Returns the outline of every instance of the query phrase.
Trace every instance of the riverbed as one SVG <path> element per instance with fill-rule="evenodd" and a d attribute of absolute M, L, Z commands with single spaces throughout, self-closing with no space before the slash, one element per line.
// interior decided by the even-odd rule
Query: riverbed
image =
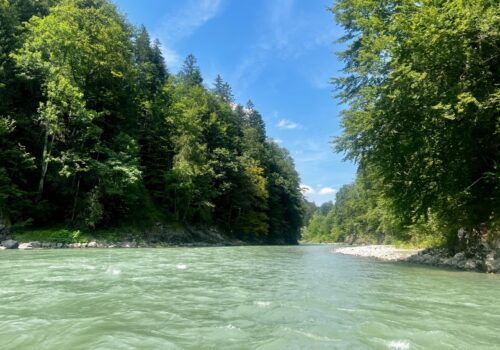
<path fill-rule="evenodd" d="M 102 250 L 95 249 L 69 250 L 2 251 L 0 257 L 0 349 L 304 349 L 492 349 L 500 344 L 500 276 L 453 271 L 332 254 L 328 245 L 307 245 L 291 247 L 232 247 Z"/>

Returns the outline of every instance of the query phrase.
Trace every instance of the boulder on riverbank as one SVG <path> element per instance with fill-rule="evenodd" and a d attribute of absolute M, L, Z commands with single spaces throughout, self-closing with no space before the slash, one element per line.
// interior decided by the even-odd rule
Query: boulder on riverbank
<path fill-rule="evenodd" d="M 18 248 L 21 250 L 29 250 L 33 249 L 33 247 L 31 243 L 21 243 Z"/>
<path fill-rule="evenodd" d="M 18 242 L 14 240 L 9 239 L 9 240 L 2 241 L 1 244 L 6 249 L 17 249 L 19 246 L 19 242 Z"/>

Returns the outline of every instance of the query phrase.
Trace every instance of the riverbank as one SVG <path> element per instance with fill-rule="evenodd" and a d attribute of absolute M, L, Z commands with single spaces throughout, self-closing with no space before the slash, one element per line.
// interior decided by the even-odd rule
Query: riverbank
<path fill-rule="evenodd" d="M 177 225 L 164 225 L 159 223 L 152 228 L 145 230 L 121 230 L 103 231 L 91 233 L 83 233 L 77 230 L 59 229 L 36 230 L 14 233 L 0 241 L 0 250 L 13 249 L 29 250 L 34 249 L 74 249 L 97 248 L 152 248 L 175 247 L 200 247 L 223 246 L 236 246 L 250 244 L 228 236 L 216 228 L 210 227 L 200 227 Z"/>
<path fill-rule="evenodd" d="M 451 268 L 469 271 L 475 271 L 493 273 L 500 273 L 500 254 L 498 249 L 490 249 L 480 254 L 479 253 L 468 257 L 463 251 L 451 256 L 446 249 L 439 248 L 429 249 L 403 249 L 388 245 L 365 245 L 363 246 L 343 246 L 333 248 L 332 252 L 336 254 L 373 258 L 385 261 L 403 262 L 426 265 Z"/>
<path fill-rule="evenodd" d="M 347 246 L 337 247 L 333 249 L 334 253 L 345 255 L 350 255 L 364 257 L 369 257 L 378 259 L 386 261 L 402 261 L 407 259 L 412 256 L 416 255 L 423 250 L 421 249 L 400 249 L 395 247 L 391 245 L 363 245 L 359 246 Z"/>

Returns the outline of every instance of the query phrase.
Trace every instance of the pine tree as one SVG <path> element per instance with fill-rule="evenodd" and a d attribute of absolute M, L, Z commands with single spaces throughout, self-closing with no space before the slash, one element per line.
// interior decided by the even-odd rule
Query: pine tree
<path fill-rule="evenodd" d="M 190 53 L 186 58 L 184 62 L 183 66 L 178 74 L 181 81 L 185 84 L 191 86 L 195 86 L 203 84 L 203 79 L 195 57 Z"/>

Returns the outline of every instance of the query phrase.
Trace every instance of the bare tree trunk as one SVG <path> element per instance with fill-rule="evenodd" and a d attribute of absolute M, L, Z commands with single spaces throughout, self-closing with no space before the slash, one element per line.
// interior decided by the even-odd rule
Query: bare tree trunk
<path fill-rule="evenodd" d="M 39 183 L 37 199 L 38 202 L 41 198 L 43 193 L 45 178 L 47 171 L 49 162 L 49 158 L 51 153 L 52 147 L 54 140 L 54 135 L 51 135 L 50 146 L 49 143 L 49 133 L 48 129 L 46 129 L 44 137 L 44 142 L 42 158 L 42 168 L 41 175 Z"/>
<path fill-rule="evenodd" d="M 71 222 L 75 222 L 74 221 L 77 205 L 79 192 L 80 184 L 80 176 L 78 176 L 78 177 L 75 194 L 74 199 L 73 207 L 72 212 Z"/>
<path fill-rule="evenodd" d="M 48 165 L 47 158 L 47 152 L 49 140 L 49 130 L 45 128 L 45 135 L 43 139 L 43 143 L 42 164 L 42 173 L 40 177 L 40 181 L 38 184 L 38 194 L 36 198 L 37 202 L 42 198 L 43 188 L 45 181 L 45 174 L 47 174 L 47 168 L 49 164 Z"/>

